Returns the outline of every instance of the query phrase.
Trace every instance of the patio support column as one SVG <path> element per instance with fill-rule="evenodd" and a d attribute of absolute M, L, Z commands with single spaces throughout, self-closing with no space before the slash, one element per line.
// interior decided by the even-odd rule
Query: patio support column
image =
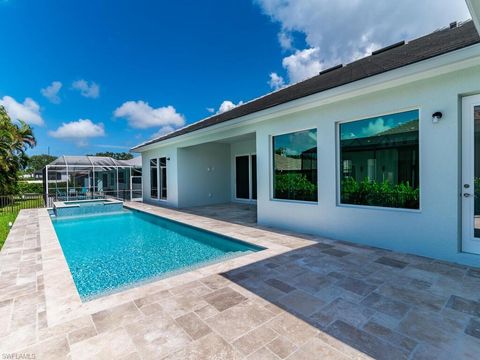
<path fill-rule="evenodd" d="M 133 189 L 132 176 L 133 176 L 132 167 L 129 167 L 129 181 L 130 197 L 130 201 L 132 201 L 133 195 L 133 191 L 132 187 Z"/>
<path fill-rule="evenodd" d="M 45 176 L 44 180 L 45 186 L 45 203 L 48 208 L 48 198 L 49 200 L 48 194 L 49 182 L 48 171 L 49 167 L 48 164 L 45 168 Z"/>
<path fill-rule="evenodd" d="M 66 192 L 67 202 L 69 199 L 69 178 L 70 180 L 69 173 L 69 168 L 67 164 L 66 166 L 66 172 L 67 176 L 66 183 Z"/>
<path fill-rule="evenodd" d="M 116 167 L 116 193 L 117 191 L 116 197 L 119 198 L 119 182 L 118 171 L 118 167 Z"/>

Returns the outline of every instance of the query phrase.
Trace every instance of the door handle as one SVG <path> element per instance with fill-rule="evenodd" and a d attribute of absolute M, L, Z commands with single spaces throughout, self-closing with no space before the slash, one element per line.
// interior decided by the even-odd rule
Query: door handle
<path fill-rule="evenodd" d="M 462 195 L 466 198 L 470 197 L 471 196 L 473 195 L 469 193 L 465 193 Z"/>

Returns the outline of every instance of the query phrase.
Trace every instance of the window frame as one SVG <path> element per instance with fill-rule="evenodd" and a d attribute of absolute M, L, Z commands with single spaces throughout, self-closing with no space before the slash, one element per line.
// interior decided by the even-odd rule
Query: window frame
<path fill-rule="evenodd" d="M 150 199 L 157 200 L 158 200 L 159 190 L 159 173 L 158 168 L 159 170 L 158 162 L 158 158 L 150 158 L 149 161 L 149 191 Z M 155 170 L 157 181 L 157 195 L 156 197 L 152 196 L 152 169 L 153 171 L 152 162 L 154 159 L 156 162 L 156 167 L 155 165 L 156 172 Z"/>
<path fill-rule="evenodd" d="M 169 196 L 168 187 L 168 175 L 167 166 L 169 159 L 167 155 L 163 156 L 153 157 L 149 159 L 149 173 L 150 179 L 149 183 L 150 189 L 149 188 L 150 194 L 150 199 L 157 201 L 168 201 L 168 194 Z M 157 197 L 151 197 L 152 180 L 151 175 L 152 171 L 151 162 L 152 160 L 156 160 L 157 191 Z M 162 168 L 165 172 L 165 184 L 166 196 L 164 197 L 162 196 L 163 188 L 163 182 L 161 178 L 162 174 Z M 160 165 L 160 159 L 165 159 L 165 165 Z"/>
<path fill-rule="evenodd" d="M 311 126 L 288 131 L 284 131 L 270 134 L 269 137 L 269 183 L 270 181 L 269 187 L 270 191 L 269 198 L 270 201 L 287 203 L 300 204 L 313 205 L 318 206 L 320 197 L 319 194 L 319 158 L 318 135 L 318 126 Z M 274 143 L 274 137 L 279 136 L 286 135 L 299 132 L 309 131 L 312 130 L 316 130 L 317 156 L 317 200 L 315 201 L 302 200 L 288 199 L 280 199 L 274 197 L 274 177 L 275 173 L 274 166 L 274 151 L 273 147 Z"/>
<path fill-rule="evenodd" d="M 252 195 L 253 193 L 252 170 L 252 157 L 257 156 L 256 152 L 250 152 L 245 153 L 239 153 L 234 155 L 233 174 L 234 200 L 235 202 L 252 203 L 256 203 L 257 199 L 253 199 Z M 248 172 L 249 182 L 249 198 L 237 198 L 237 192 L 236 184 L 237 170 L 236 161 L 237 157 L 242 157 L 244 156 L 248 157 L 248 166 L 249 174 Z M 258 176 L 257 178 L 257 190 L 258 188 Z M 258 198 L 258 192 L 256 197 Z"/>
<path fill-rule="evenodd" d="M 167 201 L 168 199 L 168 176 L 167 167 L 168 157 L 166 156 L 162 156 L 158 158 L 158 179 L 159 185 L 158 200 L 163 201 Z M 165 173 L 165 185 L 163 182 L 162 169 Z M 165 165 L 161 165 L 161 163 L 160 159 L 165 159 Z M 163 197 L 163 191 L 164 187 L 166 195 L 167 196 Z"/>
<path fill-rule="evenodd" d="M 423 199 L 423 191 L 422 150 L 423 146 L 422 135 L 422 109 L 420 105 L 397 109 L 393 111 L 383 112 L 347 120 L 335 121 L 335 172 L 336 176 L 335 180 L 336 194 L 336 207 L 380 211 L 406 212 L 409 213 L 421 213 L 424 200 Z M 371 205 L 345 204 L 341 202 L 341 192 L 342 164 L 340 164 L 341 157 L 340 138 L 340 125 L 342 124 L 365 120 L 406 112 L 410 111 L 418 111 L 419 124 L 418 129 L 418 173 L 420 186 L 419 187 L 420 194 L 419 197 L 419 209 L 388 207 Z"/>

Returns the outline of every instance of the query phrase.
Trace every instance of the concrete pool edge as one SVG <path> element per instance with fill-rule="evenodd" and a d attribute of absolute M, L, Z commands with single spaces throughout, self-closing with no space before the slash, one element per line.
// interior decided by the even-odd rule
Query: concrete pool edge
<path fill-rule="evenodd" d="M 49 327 L 83 317 L 102 310 L 163 290 L 167 290 L 207 276 L 221 273 L 290 251 L 293 248 L 271 242 L 265 239 L 267 231 L 259 229 L 253 229 L 240 225 L 210 219 L 206 220 L 200 216 L 188 214 L 164 208 L 154 207 L 141 203 L 126 203 L 124 207 L 140 211 L 232 238 L 266 248 L 263 250 L 204 266 L 197 269 L 130 288 L 123 291 L 97 298 L 87 302 L 82 302 L 78 293 L 47 209 L 39 209 L 39 226 L 45 286 L 45 294 L 47 321 Z M 315 241 L 302 240 L 303 246 L 307 246 Z"/>

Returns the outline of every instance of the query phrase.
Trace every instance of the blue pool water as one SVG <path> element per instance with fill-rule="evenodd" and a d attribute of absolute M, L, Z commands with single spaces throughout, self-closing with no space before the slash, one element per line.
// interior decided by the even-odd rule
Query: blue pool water
<path fill-rule="evenodd" d="M 58 219 L 52 220 L 59 240 L 78 291 L 82 299 L 86 300 L 125 288 L 137 285 L 141 282 L 150 281 L 217 261 L 251 252 L 262 250 L 262 248 L 165 219 L 157 216 L 135 211 L 126 211 L 120 214 Z"/>

